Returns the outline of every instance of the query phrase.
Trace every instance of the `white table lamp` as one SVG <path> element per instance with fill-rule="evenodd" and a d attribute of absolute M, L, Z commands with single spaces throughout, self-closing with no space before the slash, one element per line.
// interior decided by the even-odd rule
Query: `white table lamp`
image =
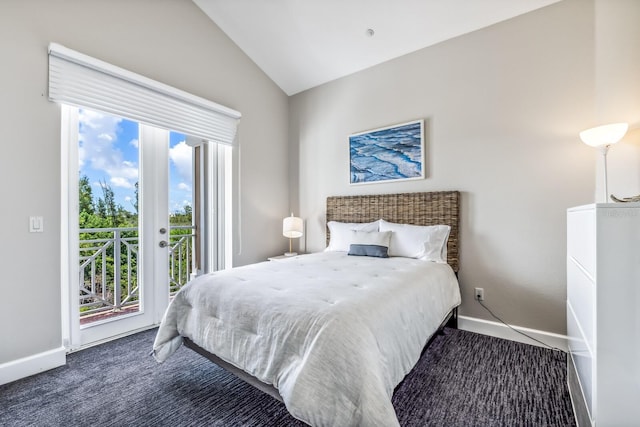
<path fill-rule="evenodd" d="M 587 145 L 598 148 L 603 155 L 604 173 L 604 181 L 605 203 L 609 197 L 608 191 L 607 172 L 607 153 L 610 146 L 620 141 L 624 136 L 628 129 L 628 123 L 615 123 L 613 124 L 603 125 L 582 131 L 579 135 L 582 141 Z"/>
<path fill-rule="evenodd" d="M 284 218 L 283 223 L 283 236 L 289 238 L 289 251 L 284 254 L 286 256 L 293 256 L 298 254 L 292 251 L 292 238 L 300 238 L 303 234 L 303 223 L 302 218 L 294 217 L 292 212 L 290 217 Z"/>

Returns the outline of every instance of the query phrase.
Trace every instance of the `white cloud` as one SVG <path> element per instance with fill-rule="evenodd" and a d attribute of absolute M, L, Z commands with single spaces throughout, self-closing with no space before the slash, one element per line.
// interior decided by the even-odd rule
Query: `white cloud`
<path fill-rule="evenodd" d="M 181 141 L 169 150 L 169 157 L 175 166 L 182 180 L 188 182 L 192 182 L 192 148 L 187 145 L 185 141 Z"/>
<path fill-rule="evenodd" d="M 81 171 L 85 163 L 85 158 L 86 154 L 83 146 L 79 146 L 78 149 L 78 156 L 79 164 L 79 168 Z"/>
<path fill-rule="evenodd" d="M 183 212 L 186 205 L 191 206 L 191 201 L 187 200 L 183 200 L 182 202 L 174 201 L 172 202 L 171 211 L 172 212 Z"/>
<path fill-rule="evenodd" d="M 183 182 L 182 182 L 177 185 L 177 187 L 178 189 L 184 191 L 190 191 L 191 189 L 191 187 L 187 184 Z"/>
<path fill-rule="evenodd" d="M 137 139 L 133 139 L 128 143 L 137 149 L 138 147 L 139 149 L 139 140 Z"/>
<path fill-rule="evenodd" d="M 104 114 L 90 110 L 85 110 L 83 109 L 79 111 L 79 119 L 80 123 L 92 129 L 95 129 L 99 127 L 99 123 L 102 118 L 104 118 Z"/>
<path fill-rule="evenodd" d="M 122 152 L 115 144 L 118 138 L 119 125 L 123 119 L 90 110 L 79 110 L 79 117 L 79 164 L 80 168 L 89 167 L 107 174 L 109 183 L 114 186 L 128 189 L 133 188 L 135 183 L 138 179 L 138 168 L 136 163 L 125 160 Z M 130 143 L 137 144 L 137 140 L 133 139 Z"/>
<path fill-rule="evenodd" d="M 133 188 L 133 184 L 130 183 L 126 178 L 120 177 L 111 177 L 110 182 L 114 187 L 126 188 L 128 189 Z"/>
<path fill-rule="evenodd" d="M 124 178 L 134 181 L 138 179 L 138 169 L 134 162 L 127 161 L 123 161 L 119 169 L 113 171 L 115 175 L 116 172 Z"/>

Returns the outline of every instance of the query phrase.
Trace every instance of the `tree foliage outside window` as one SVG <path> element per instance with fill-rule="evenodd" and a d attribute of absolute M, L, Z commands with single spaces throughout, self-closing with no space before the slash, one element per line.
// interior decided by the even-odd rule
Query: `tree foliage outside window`
<path fill-rule="evenodd" d="M 80 251 L 81 263 L 85 257 L 96 256 L 95 271 L 85 271 L 83 288 L 90 289 L 92 277 L 95 282 L 96 288 L 101 289 L 104 281 L 107 293 L 98 297 L 87 297 L 86 292 L 80 291 L 81 305 L 81 313 L 104 305 L 104 301 L 114 301 L 114 288 L 116 280 L 115 268 L 119 269 L 121 294 L 125 297 L 129 293 L 127 287 L 130 283 L 132 289 L 137 290 L 138 282 L 138 183 L 135 184 L 135 199 L 132 203 L 134 213 L 115 202 L 114 192 L 104 180 L 99 183 L 100 195 L 94 195 L 89 178 L 83 175 L 79 179 L 79 205 Z M 186 204 L 182 210 L 169 215 L 170 225 L 192 226 L 192 207 Z M 190 239 L 180 240 L 180 236 L 191 234 L 192 229 L 171 230 L 170 240 L 180 242 L 183 253 L 187 253 L 187 246 L 191 244 Z M 181 264 L 179 269 L 174 267 L 176 271 L 189 272 L 188 265 L 192 260 L 186 258 L 174 260 Z M 137 303 L 139 297 L 136 291 L 125 301 L 129 304 Z M 119 244 L 115 244 L 114 229 L 118 229 L 120 240 Z M 117 267 L 114 250 L 118 250 L 120 262 Z M 185 283 L 189 277 L 173 278 L 181 283 Z"/>

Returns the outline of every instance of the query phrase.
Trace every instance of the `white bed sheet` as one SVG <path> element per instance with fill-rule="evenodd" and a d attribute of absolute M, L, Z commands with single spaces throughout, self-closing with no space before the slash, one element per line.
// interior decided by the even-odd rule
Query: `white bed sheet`
<path fill-rule="evenodd" d="M 295 417 L 313 426 L 399 426 L 391 401 L 393 390 L 416 363 L 425 344 L 450 311 L 460 303 L 459 287 L 454 273 L 448 265 L 406 258 L 379 258 L 347 256 L 345 252 L 324 252 L 245 266 L 198 277 L 180 291 L 167 309 L 154 343 L 154 357 L 160 362 L 165 360 L 182 344 L 182 336 L 262 381 L 277 388 L 289 412 Z"/>

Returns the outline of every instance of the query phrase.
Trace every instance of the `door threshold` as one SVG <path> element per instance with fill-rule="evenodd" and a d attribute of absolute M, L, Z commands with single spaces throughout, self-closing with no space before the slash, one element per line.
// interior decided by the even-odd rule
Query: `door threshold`
<path fill-rule="evenodd" d="M 159 327 L 158 323 L 153 325 L 151 325 L 139 328 L 119 334 L 107 338 L 84 344 L 78 347 L 74 348 L 67 348 L 65 353 L 69 354 L 102 344 L 118 339 L 138 333 L 153 329 Z"/>

